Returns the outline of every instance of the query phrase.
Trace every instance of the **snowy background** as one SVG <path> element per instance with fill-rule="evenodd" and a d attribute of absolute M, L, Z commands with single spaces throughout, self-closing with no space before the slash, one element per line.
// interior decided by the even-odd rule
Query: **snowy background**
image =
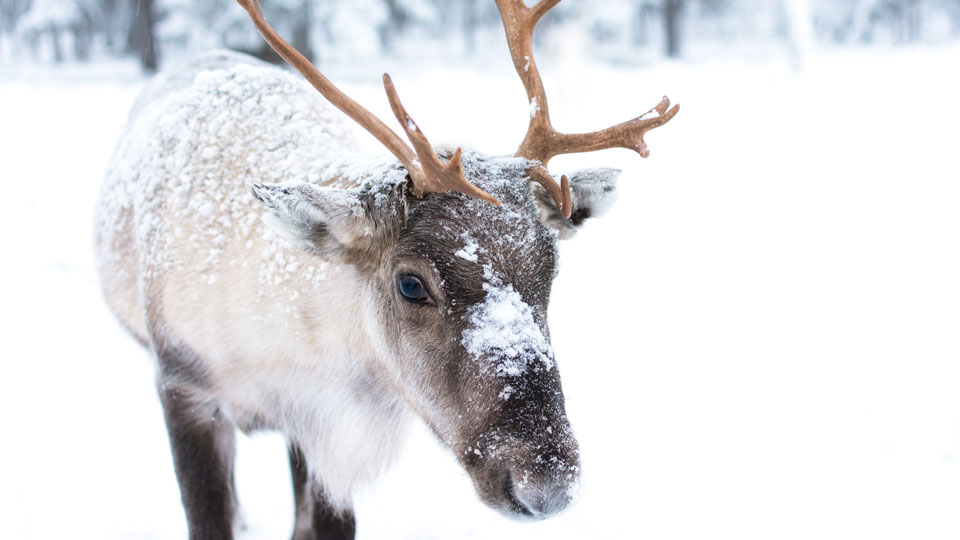
<path fill-rule="evenodd" d="M 900 2 L 926 6 L 923 16 L 903 30 L 881 11 L 849 17 L 850 34 L 824 33 L 822 2 L 799 2 L 813 13 L 803 31 L 784 31 L 781 8 L 767 26 L 725 13 L 723 17 L 757 31 L 727 39 L 695 10 L 711 2 L 689 3 L 679 58 L 664 59 L 661 33 L 600 39 L 568 15 L 560 40 L 545 32 L 538 49 L 556 126 L 567 131 L 597 129 L 641 113 L 666 93 L 683 107 L 676 120 L 646 137 L 653 154 L 646 161 L 624 150 L 558 158 L 550 166 L 555 172 L 596 165 L 622 167 L 622 196 L 610 214 L 564 245 L 549 318 L 571 419 L 583 451 L 584 486 L 577 504 L 560 516 L 539 524 L 516 524 L 483 507 L 452 457 L 421 429 L 391 472 L 357 502 L 358 536 L 363 539 L 783 538 L 960 538 L 960 111 L 960 50 L 949 2 Z M 0 387 L 0 538 L 179 539 L 186 531 L 149 359 L 115 322 L 100 297 L 91 256 L 92 211 L 100 179 L 133 100 L 145 80 L 138 56 L 111 52 L 105 41 L 94 39 L 89 60 L 77 59 L 65 45 L 61 62 L 8 24 L 0 26 L 0 170 L 6 196 L 0 220 L 4 261 L 0 268 L 0 311 L 5 349 Z M 409 109 L 434 142 L 463 142 L 490 153 L 512 153 L 526 129 L 526 103 L 503 44 L 492 38 L 475 53 L 420 61 L 412 55 L 336 49 L 322 60 L 331 79 L 383 118 L 391 119 L 378 74 L 390 70 Z M 250 540 L 289 537 L 293 513 L 284 445 L 278 436 L 239 437 L 237 477 Z M 431 48 L 415 27 L 397 35 L 417 47 Z M 195 49 L 164 40 L 170 58 Z M 898 2 L 834 2 L 841 5 L 888 7 Z M 744 13 L 765 3 L 727 2 Z M 580 14 L 598 3 L 567 1 Z M 30 2 L 3 0 L 2 11 Z M 315 37 L 318 49 L 334 38 Z"/>

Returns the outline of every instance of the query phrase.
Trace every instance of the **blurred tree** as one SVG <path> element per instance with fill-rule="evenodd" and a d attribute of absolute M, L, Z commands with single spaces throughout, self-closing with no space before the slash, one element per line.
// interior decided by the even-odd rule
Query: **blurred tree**
<path fill-rule="evenodd" d="M 133 14 L 129 32 L 128 43 L 131 50 L 136 53 L 144 70 L 150 72 L 156 71 L 158 67 L 157 42 L 155 32 L 155 21 L 153 9 L 153 0 L 132 0 Z"/>
<path fill-rule="evenodd" d="M 664 0 L 663 12 L 665 43 L 665 55 L 672 58 L 679 57 L 681 53 L 682 21 L 685 4 L 684 0 Z"/>
<path fill-rule="evenodd" d="M 858 42 L 905 43 L 942 40 L 960 36 L 960 0 L 654 0 L 566 0 L 550 12 L 536 35 L 540 47 L 555 28 L 570 41 L 613 61 L 635 61 L 662 39 L 662 54 L 672 58 L 683 55 L 686 43 L 774 43 L 786 39 L 795 62 L 815 40 L 843 43 Z M 0 52 L 11 58 L 23 53 L 45 60 L 81 59 L 106 54 L 134 54 L 147 70 L 155 69 L 163 51 L 172 55 L 224 46 L 275 61 L 280 61 L 261 38 L 235 0 L 0 0 Z M 315 59 L 319 50 L 329 59 L 366 58 L 382 55 L 465 54 L 500 46 L 503 33 L 494 0 L 262 0 L 265 14 L 275 28 L 309 58 Z"/>
<path fill-rule="evenodd" d="M 786 39 L 794 68 L 798 69 L 802 68 L 805 58 L 813 44 L 813 34 L 810 0 L 781 0 L 786 21 Z"/>
<path fill-rule="evenodd" d="M 381 47 L 386 51 L 393 49 L 393 41 L 396 36 L 405 30 L 411 17 L 406 8 L 400 0 L 383 0 L 387 9 L 387 20 L 380 26 L 379 32 Z"/>
<path fill-rule="evenodd" d="M 267 0 L 268 5 L 272 5 L 271 24 L 275 24 L 273 19 L 279 19 L 291 26 L 290 41 L 293 46 L 311 62 L 316 61 L 312 39 L 314 14 L 313 0 L 278 0 L 273 2 Z M 258 37 L 254 40 L 259 46 L 252 49 L 238 48 L 241 50 L 268 62 L 281 64 L 285 61 L 263 40 Z M 243 12 L 240 24 L 247 24 L 247 16 Z"/>
<path fill-rule="evenodd" d="M 922 20 L 921 15 L 923 8 L 921 0 L 902 0 L 897 7 L 899 12 L 900 28 L 899 32 L 901 41 L 908 42 L 915 42 L 922 39 Z"/>
<path fill-rule="evenodd" d="M 863 42 L 887 41 L 897 43 L 909 43 L 924 40 L 926 22 L 935 17 L 942 17 L 949 25 L 960 26 L 960 1 L 956 0 L 855 0 L 852 7 L 847 8 L 850 13 L 848 24 L 837 24 L 833 32 L 836 39 Z M 846 0 L 842 5 L 849 5 L 851 0 Z M 834 10 L 841 9 L 838 5 Z"/>
<path fill-rule="evenodd" d="M 100 11 L 97 0 L 76 0 L 78 8 L 78 12 L 77 16 L 69 28 L 73 37 L 73 46 L 74 58 L 84 61 L 89 59 L 91 52 L 92 43 L 96 33 L 95 20 Z"/>
<path fill-rule="evenodd" d="M 110 51 L 119 52 L 120 43 L 124 42 L 121 34 L 122 28 L 126 25 L 128 14 L 124 8 L 127 4 L 118 0 L 99 0 L 98 5 L 99 9 L 97 13 L 94 32 L 99 34 L 102 37 L 105 48 Z"/>
<path fill-rule="evenodd" d="M 631 44 L 635 47 L 643 47 L 649 44 L 650 40 L 650 31 L 651 20 L 653 20 L 656 7 L 653 3 L 648 0 L 640 0 L 635 3 L 634 10 L 634 14 L 631 27 Z"/>
<path fill-rule="evenodd" d="M 462 22 L 462 28 L 465 51 L 470 55 L 474 54 L 476 47 L 476 34 L 482 20 L 480 14 L 479 0 L 461 0 Z"/>
<path fill-rule="evenodd" d="M 292 44 L 298 50 L 308 59 L 314 61 L 314 54 L 311 41 L 313 13 L 313 0 L 301 0 L 299 6 L 293 6 L 292 10 L 297 12 L 296 21 L 294 25 L 292 40 Z"/>
<path fill-rule="evenodd" d="M 90 22 L 89 16 L 83 3 L 76 0 L 34 0 L 29 3 L 29 8 L 18 21 L 16 26 L 18 31 L 30 42 L 34 44 L 33 55 L 42 54 L 37 48 L 37 44 L 41 43 L 45 37 L 54 61 L 61 62 L 67 58 L 63 44 L 64 36 L 73 32 L 76 45 L 78 29 L 84 27 L 84 21 Z M 81 46 L 82 52 L 86 50 Z"/>
<path fill-rule="evenodd" d="M 29 0 L 3 0 L 0 4 L 0 33 L 3 37 L 10 38 L 17 27 L 19 20 L 22 16 L 29 8 Z M 4 39 L 0 39 L 0 44 L 4 43 Z"/>
<path fill-rule="evenodd" d="M 162 47 L 178 50 L 200 50 L 222 47 L 244 52 L 270 62 L 279 63 L 283 60 L 266 44 L 252 24 L 246 12 L 233 0 L 158 0 L 159 10 L 157 38 Z M 314 60 L 314 42 L 318 22 L 322 23 L 323 15 L 318 13 L 318 4 L 333 5 L 344 3 L 327 0 L 260 0 L 265 17 L 274 28 L 309 59 Z"/>

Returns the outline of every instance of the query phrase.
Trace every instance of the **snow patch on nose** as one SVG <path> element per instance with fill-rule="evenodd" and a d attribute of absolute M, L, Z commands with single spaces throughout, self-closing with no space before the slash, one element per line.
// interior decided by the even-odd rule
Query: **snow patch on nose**
<path fill-rule="evenodd" d="M 484 276 L 487 280 L 482 287 L 487 294 L 484 302 L 471 306 L 467 313 L 468 325 L 462 336 L 461 344 L 476 360 L 491 362 L 497 374 L 503 376 L 520 376 L 530 367 L 540 367 L 550 370 L 554 365 L 552 348 L 533 316 L 533 310 L 510 284 L 505 285 L 493 273 L 489 265 L 484 265 Z"/>

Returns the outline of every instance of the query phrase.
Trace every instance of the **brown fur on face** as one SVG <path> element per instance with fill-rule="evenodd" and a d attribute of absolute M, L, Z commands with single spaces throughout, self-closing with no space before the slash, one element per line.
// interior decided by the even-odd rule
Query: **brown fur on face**
<path fill-rule="evenodd" d="M 407 213 L 392 248 L 382 254 L 382 263 L 371 282 L 376 289 L 387 342 L 391 344 L 397 361 L 399 392 L 451 449 L 472 478 L 483 501 L 512 516 L 543 518 L 563 508 L 570 501 L 569 488 L 578 478 L 578 449 L 565 412 L 558 368 L 540 364 L 531 365 L 520 374 L 505 375 L 492 368 L 498 359 L 471 355 L 462 343 L 471 309 L 483 302 L 488 293 L 483 286 L 494 280 L 501 286 L 509 286 L 530 308 L 539 331 L 549 340 L 546 313 L 557 262 L 556 235 L 541 222 L 532 191 L 521 171 L 475 160 L 467 170 L 475 174 L 471 180 L 501 200 L 500 209 L 456 193 L 432 194 L 422 199 L 407 197 Z M 397 291 L 397 275 L 414 274 L 422 280 L 435 304 L 413 304 L 403 299 Z M 491 167 L 498 167 L 499 176 L 492 174 Z"/>

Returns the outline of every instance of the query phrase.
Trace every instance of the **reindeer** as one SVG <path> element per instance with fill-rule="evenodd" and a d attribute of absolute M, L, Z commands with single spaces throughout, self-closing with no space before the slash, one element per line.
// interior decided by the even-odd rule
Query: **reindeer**
<path fill-rule="evenodd" d="M 289 73 L 235 53 L 213 53 L 152 81 L 137 99 L 100 194 L 96 233 L 98 270 L 107 303 L 124 326 L 151 352 L 157 367 L 157 383 L 191 539 L 230 538 L 236 533 L 238 506 L 232 479 L 235 431 L 276 430 L 288 440 L 296 509 L 294 539 L 355 537 L 352 493 L 375 479 L 397 453 L 410 420 L 418 416 L 455 455 L 484 503 L 512 518 L 539 520 L 567 507 L 579 476 L 578 446 L 565 413 L 559 374 L 547 324 L 547 307 L 557 267 L 557 245 L 611 205 L 619 170 L 585 170 L 556 181 L 546 168 L 555 155 L 622 147 L 648 155 L 643 135 L 678 114 L 666 98 L 642 117 L 594 133 L 568 134 L 554 130 L 532 47 L 534 26 L 560 0 L 544 0 L 530 8 L 521 0 L 497 0 L 514 64 L 526 90 L 531 112 L 528 132 L 513 158 L 433 147 L 402 105 L 388 75 L 383 82 L 393 111 L 412 148 L 371 113 L 340 91 L 266 23 L 257 0 L 239 0 L 267 42 L 317 89 L 326 102 Z M 359 156 L 339 114 L 330 103 L 379 139 L 396 159 Z"/>

